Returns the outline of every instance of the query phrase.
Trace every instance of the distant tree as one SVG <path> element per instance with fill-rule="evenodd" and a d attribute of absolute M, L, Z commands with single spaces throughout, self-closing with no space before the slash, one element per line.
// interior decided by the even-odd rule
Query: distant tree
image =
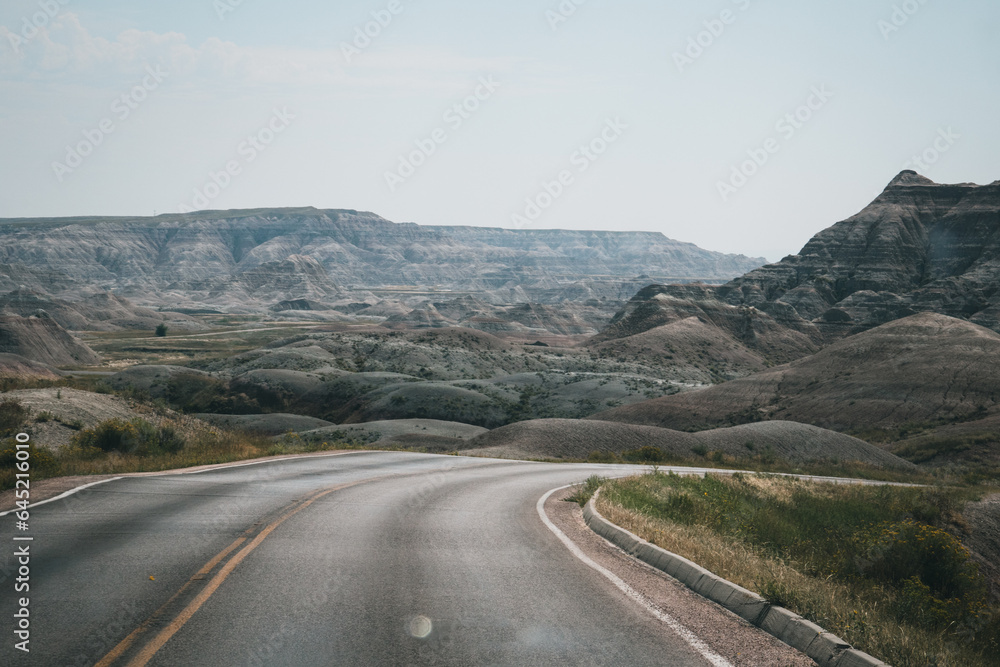
<path fill-rule="evenodd" d="M 156 327 L 155 331 L 155 335 L 159 337 L 165 337 L 169 328 L 166 325 L 161 323 Z"/>

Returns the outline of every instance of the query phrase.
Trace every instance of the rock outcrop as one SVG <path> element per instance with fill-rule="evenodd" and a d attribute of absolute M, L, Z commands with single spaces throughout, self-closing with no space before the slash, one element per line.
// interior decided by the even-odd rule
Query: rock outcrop
<path fill-rule="evenodd" d="M 168 323 L 172 329 L 194 330 L 206 328 L 190 317 L 175 313 L 162 313 L 136 306 L 126 299 L 107 292 L 88 290 L 71 291 L 73 301 L 57 297 L 32 289 L 21 288 L 0 296 L 0 313 L 19 315 L 23 317 L 48 316 L 65 329 L 75 331 L 116 331 L 124 329 L 141 329 L 154 330 L 159 324 Z"/>
<path fill-rule="evenodd" d="M 605 337 L 628 335 L 688 316 L 706 317 L 737 333 L 742 329 L 751 341 L 768 337 L 760 328 L 777 325 L 802 334 L 815 343 L 827 342 L 920 312 L 933 312 L 964 319 L 1000 332 L 1000 181 L 982 187 L 974 184 L 939 185 L 909 170 L 898 175 L 875 201 L 858 214 L 817 234 L 798 254 L 757 269 L 720 287 L 653 286 L 643 291 L 616 317 Z"/>
<path fill-rule="evenodd" d="M 585 294 L 593 298 L 623 299 L 622 285 L 643 273 L 652 277 L 642 282 L 703 280 L 722 282 L 762 265 L 764 259 L 714 253 L 652 233 L 517 230 L 396 224 L 368 212 L 306 208 L 210 212 L 142 218 L 84 218 L 0 220 L 0 263 L 32 266 L 26 281 L 18 284 L 16 275 L 0 276 L 0 292 L 5 282 L 11 291 L 21 286 L 49 291 L 49 283 L 74 281 L 124 295 L 144 305 L 175 307 L 268 307 L 285 300 L 307 299 L 323 301 L 342 291 L 420 287 L 440 293 L 491 293 L 494 304 L 541 300 L 555 303 L 569 294 Z"/>

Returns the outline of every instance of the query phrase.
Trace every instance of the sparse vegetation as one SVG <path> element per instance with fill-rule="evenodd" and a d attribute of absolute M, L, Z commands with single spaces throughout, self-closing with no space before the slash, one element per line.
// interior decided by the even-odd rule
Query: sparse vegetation
<path fill-rule="evenodd" d="M 0 442 L 0 491 L 13 488 L 16 480 L 17 446 L 17 441 L 12 438 Z M 54 475 L 59 472 L 59 463 L 47 449 L 36 447 L 34 443 L 29 443 L 27 449 L 31 466 L 32 479 L 38 479 Z"/>
<path fill-rule="evenodd" d="M 9 399 L 0 402 L 0 437 L 5 437 L 15 435 L 29 417 L 29 410 L 22 405 L 18 401 Z"/>
<path fill-rule="evenodd" d="M 999 665 L 1000 627 L 996 609 L 989 607 L 984 580 L 957 536 L 961 534 L 961 507 L 979 494 L 972 489 L 818 484 L 773 476 L 741 475 L 695 478 L 654 474 L 609 482 L 602 491 L 599 509 L 611 520 L 653 542 L 801 614 L 858 647 L 897 667 L 935 665 Z"/>
<path fill-rule="evenodd" d="M 606 479 L 596 475 L 590 477 L 571 495 L 566 498 L 567 501 L 577 503 L 582 507 L 590 500 L 600 487 L 606 483 Z"/>
<path fill-rule="evenodd" d="M 677 461 L 679 457 L 673 456 L 657 447 L 651 446 L 646 446 L 636 449 L 622 452 L 621 459 L 628 462 L 635 463 L 662 463 L 670 461 Z"/>
<path fill-rule="evenodd" d="M 174 454 L 184 449 L 185 441 L 172 426 L 154 426 L 140 417 L 131 420 L 113 419 L 103 422 L 92 428 L 80 431 L 72 438 L 72 446 L 80 451 L 95 450 L 106 452 L 116 452 L 141 456 L 153 456 L 161 454 Z"/>
<path fill-rule="evenodd" d="M 81 428 L 70 446 L 63 447 L 56 453 L 31 445 L 32 480 L 63 476 L 116 474 L 170 470 L 225 463 L 270 456 L 327 451 L 372 449 L 369 439 L 355 437 L 345 432 L 331 434 L 324 440 L 304 440 L 294 433 L 275 439 L 250 432 L 215 429 L 184 435 L 173 425 L 168 423 L 156 426 L 142 419 L 126 420 L 113 418 L 88 429 Z M 0 444 L 0 491 L 12 488 L 15 480 L 13 466 L 14 442 L 12 438 Z M 383 444 L 376 447 L 383 450 L 420 452 L 419 448 Z"/>
<path fill-rule="evenodd" d="M 971 450 L 975 447 L 983 445 L 995 445 L 1000 443 L 1000 434 L 983 432 L 951 436 L 932 436 L 905 441 L 894 446 L 892 452 L 896 455 L 918 464 L 930 462 L 940 458 L 947 458 L 954 455 Z"/>

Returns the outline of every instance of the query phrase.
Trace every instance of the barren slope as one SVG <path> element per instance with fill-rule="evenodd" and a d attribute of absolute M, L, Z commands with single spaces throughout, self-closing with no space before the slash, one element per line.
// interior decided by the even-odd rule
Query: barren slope
<path fill-rule="evenodd" d="M 30 360 L 54 366 L 81 366 L 96 365 L 100 363 L 99 357 L 87 346 L 69 334 L 52 319 L 47 317 L 38 317 L 24 318 L 12 315 L 4 316 L 0 315 L 0 353 L 19 355 Z"/>
<path fill-rule="evenodd" d="M 788 422 L 771 422 L 693 433 L 687 433 L 656 427 L 583 420 L 548 419 L 522 422 L 493 430 L 470 441 L 471 447 L 463 453 L 504 458 L 552 458 L 585 459 L 593 452 L 616 453 L 652 446 L 676 457 L 691 458 L 698 451 L 716 451 L 738 458 L 750 459 L 757 453 L 768 451 L 778 459 L 794 463 L 829 461 L 856 461 L 879 467 L 898 469 L 912 469 L 912 465 L 861 440 L 808 425 Z"/>
<path fill-rule="evenodd" d="M 626 406 L 595 415 L 593 419 L 691 430 L 754 421 L 779 419 L 802 422 L 840 431 L 889 426 L 934 419 L 961 421 L 997 410 L 1000 390 L 996 369 L 1000 363 L 1000 335 L 981 326 L 939 314 L 925 313 L 899 320 L 841 341 L 808 358 L 721 385 Z"/>
<path fill-rule="evenodd" d="M 155 410 L 147 405 L 115 396 L 67 388 L 42 388 L 17 390 L 0 394 L 0 400 L 14 400 L 30 409 L 28 432 L 32 434 L 34 442 L 50 448 L 56 448 L 69 444 L 73 435 L 83 428 L 90 428 L 101 422 L 112 419 L 131 420 L 139 416 L 156 425 L 167 421 L 179 426 L 185 435 L 206 431 L 210 427 L 199 420 L 167 410 Z"/>

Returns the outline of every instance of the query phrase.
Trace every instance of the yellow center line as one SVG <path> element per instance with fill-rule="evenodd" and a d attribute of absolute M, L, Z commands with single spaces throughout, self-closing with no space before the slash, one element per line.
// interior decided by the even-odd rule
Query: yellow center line
<path fill-rule="evenodd" d="M 220 562 L 233 551 L 245 542 L 247 538 L 243 537 L 240 537 L 231 544 L 231 545 L 221 552 L 205 565 L 195 576 L 203 576 L 208 574 Z"/>
<path fill-rule="evenodd" d="M 174 636 L 211 596 L 241 561 L 254 550 L 282 523 L 321 498 L 331 493 L 361 484 L 382 479 L 387 476 L 383 476 L 343 484 L 318 492 L 268 525 L 248 544 L 227 562 L 205 587 L 174 619 L 169 625 L 162 630 L 128 663 L 127 667 L 144 667 L 162 646 Z M 246 542 L 247 537 L 240 537 L 214 557 L 152 616 L 144 622 L 95 665 L 95 667 L 109 667 L 128 650 L 138 637 L 146 631 L 160 612 L 166 608 L 184 592 L 187 588 L 210 572 L 231 553 Z"/>
<path fill-rule="evenodd" d="M 199 580 L 209 573 L 214 567 L 233 551 L 246 541 L 246 537 L 240 537 L 213 558 L 187 582 L 163 605 L 148 619 L 141 624 L 100 661 L 94 667 L 108 667 L 122 655 L 135 641 L 141 635 L 148 629 L 153 620 L 191 586 L 193 582 Z"/>

